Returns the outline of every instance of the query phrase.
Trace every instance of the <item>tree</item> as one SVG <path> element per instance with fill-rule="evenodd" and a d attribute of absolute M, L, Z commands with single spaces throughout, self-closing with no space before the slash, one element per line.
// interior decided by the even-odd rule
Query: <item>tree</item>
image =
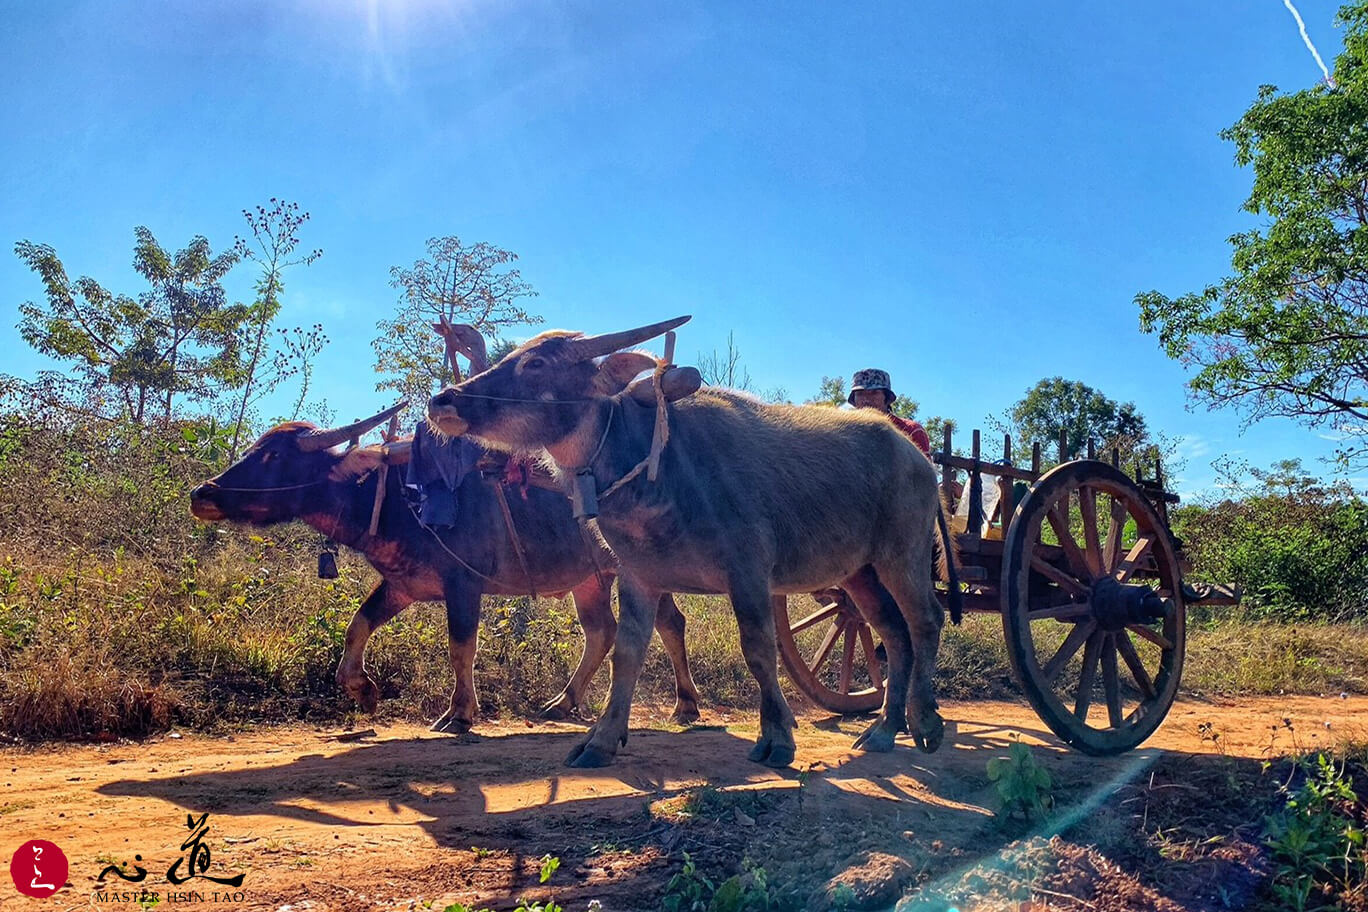
<path fill-rule="evenodd" d="M 98 415 L 112 410 L 141 423 L 159 406 L 162 419 L 172 418 L 177 395 L 198 401 L 213 398 L 230 382 L 238 361 L 238 332 L 248 313 L 244 305 L 228 304 L 220 281 L 237 260 L 234 252 L 213 255 L 208 240 L 196 235 L 184 250 L 169 254 L 146 227 L 135 228 L 134 268 L 151 286 L 136 298 L 114 294 L 87 276 L 71 282 L 56 251 L 48 245 L 22 241 L 16 244 L 15 254 L 42 278 L 47 301 L 20 305 L 20 333 L 26 342 L 45 355 L 74 364 L 79 398 Z M 53 400 L 70 399 L 61 389 L 61 375 L 46 371 L 28 389 Z"/>
<path fill-rule="evenodd" d="M 739 349 L 735 346 L 734 332 L 728 332 L 726 353 L 720 353 L 715 349 L 709 354 L 699 353 L 697 366 L 703 381 L 706 385 L 719 386 L 744 391 L 754 391 L 753 383 L 749 372 L 742 364 Z"/>
<path fill-rule="evenodd" d="M 1145 420 L 1133 403 L 1118 403 L 1084 383 L 1054 377 L 1040 380 L 1008 411 L 1006 424 L 1022 447 L 1041 441 L 1045 453 L 1052 454 L 1056 451 L 1048 445 L 1058 440 L 1062 430 L 1067 432 L 1068 456 L 1076 457 L 1083 453 L 1089 438 L 1106 447 L 1117 446 L 1125 456 L 1150 442 Z"/>
<path fill-rule="evenodd" d="M 757 388 L 747 368 L 742 364 L 740 351 L 735 343 L 733 331 L 728 333 L 726 353 L 720 353 L 715 349 L 709 354 L 699 353 L 697 368 L 704 384 L 752 393 L 771 403 L 787 402 L 787 391 L 782 387 L 772 387 L 763 391 Z"/>
<path fill-rule="evenodd" d="M 1342 7 L 1338 19 L 1346 28 L 1344 51 L 1336 59 L 1333 82 L 1289 94 L 1264 85 L 1249 110 L 1220 136 L 1235 144 L 1237 165 L 1253 167 L 1253 187 L 1243 209 L 1267 220 L 1266 226 L 1233 235 L 1232 274 L 1201 290 L 1172 298 L 1155 290 L 1136 295 L 1142 331 L 1156 334 L 1166 353 L 1196 371 L 1188 386 L 1195 399 L 1210 405 L 1237 407 L 1252 421 L 1268 416 L 1289 416 L 1311 426 L 1332 425 L 1345 437 L 1340 459 L 1345 465 L 1368 463 L 1368 2 Z"/>
<path fill-rule="evenodd" d="M 291 418 L 298 417 L 311 381 L 313 359 L 327 342 L 320 324 L 310 329 L 279 330 L 278 347 L 272 348 L 272 327 L 281 309 L 284 270 L 297 265 L 310 265 L 322 255 L 321 248 L 291 259 L 299 243 L 298 231 L 310 217 L 309 212 L 300 212 L 297 204 L 272 197 L 268 202 L 268 207 L 260 206 L 242 212 L 253 237 L 250 241 L 238 236 L 234 249 L 239 258 L 256 262 L 260 268 L 260 275 L 255 285 L 256 299 L 248 309 L 241 333 L 242 363 L 236 379 L 238 383 L 230 458 L 235 459 L 252 407 L 291 376 L 302 375 L 301 392 L 296 399 Z"/>
<path fill-rule="evenodd" d="M 838 407 L 847 404 L 847 395 L 844 377 L 830 377 L 824 375 L 821 379 L 818 392 L 805 404 Z"/>
<path fill-rule="evenodd" d="M 377 384 L 377 390 L 397 390 L 415 404 L 424 402 L 435 386 L 453 380 L 442 340 L 430 326 L 444 317 L 451 323 L 469 323 L 488 338 L 500 327 L 541 322 L 541 317 L 529 313 L 520 302 L 537 294 L 510 264 L 518 258 L 513 252 L 482 242 L 467 246 L 456 235 L 427 240 L 427 259 L 418 259 L 411 268 L 393 267 L 390 284 L 401 291 L 397 315 L 376 323 L 381 334 L 371 343 L 376 354 L 375 370 L 384 377 Z"/>

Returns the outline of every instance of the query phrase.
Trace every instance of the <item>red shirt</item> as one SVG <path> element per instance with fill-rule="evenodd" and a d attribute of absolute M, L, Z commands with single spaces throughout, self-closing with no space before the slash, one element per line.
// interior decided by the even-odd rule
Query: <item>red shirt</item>
<path fill-rule="evenodd" d="M 931 444 L 928 433 L 920 423 L 914 420 L 904 419 L 890 413 L 886 417 L 924 453 L 929 457 L 931 453 Z"/>

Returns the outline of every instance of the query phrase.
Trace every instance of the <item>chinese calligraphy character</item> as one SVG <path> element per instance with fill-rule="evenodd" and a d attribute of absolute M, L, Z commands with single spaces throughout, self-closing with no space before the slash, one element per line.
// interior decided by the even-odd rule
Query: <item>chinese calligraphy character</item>
<path fill-rule="evenodd" d="M 97 879 L 102 881 L 111 873 L 128 882 L 140 882 L 146 878 L 147 870 L 135 864 L 133 866 L 137 873 L 131 875 L 122 870 L 121 866 L 111 864 L 102 870 Z M 142 855 L 135 855 L 135 861 L 142 861 Z"/>
<path fill-rule="evenodd" d="M 180 885 L 198 876 L 217 883 L 237 887 L 241 885 L 245 875 L 240 873 L 230 878 L 221 878 L 209 876 L 204 873 L 209 869 L 211 856 L 210 849 L 201 842 L 208 828 L 206 811 L 197 820 L 188 813 L 186 817 L 186 826 L 192 833 L 181 846 L 181 851 L 189 853 L 187 857 L 178 858 L 167 872 L 167 879 L 171 884 Z M 178 874 L 182 862 L 186 862 L 187 873 L 183 876 Z"/>

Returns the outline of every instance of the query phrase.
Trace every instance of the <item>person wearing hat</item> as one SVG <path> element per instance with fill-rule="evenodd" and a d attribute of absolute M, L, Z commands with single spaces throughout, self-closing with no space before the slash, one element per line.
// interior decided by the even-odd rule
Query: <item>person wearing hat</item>
<path fill-rule="evenodd" d="M 891 408 L 897 397 L 891 388 L 891 381 L 888 372 L 874 367 L 855 371 L 847 402 L 856 408 L 873 408 L 881 412 L 921 450 L 929 457 L 931 450 L 931 442 L 925 428 L 915 420 L 902 418 L 892 413 Z"/>

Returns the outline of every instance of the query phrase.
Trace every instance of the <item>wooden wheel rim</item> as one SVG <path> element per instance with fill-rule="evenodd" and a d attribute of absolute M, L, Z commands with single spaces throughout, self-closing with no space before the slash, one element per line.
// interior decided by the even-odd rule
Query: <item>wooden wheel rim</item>
<path fill-rule="evenodd" d="M 1003 621 L 1010 661 L 1030 703 L 1055 734 L 1086 753 L 1097 755 L 1117 754 L 1138 746 L 1159 727 L 1176 697 L 1184 657 L 1185 614 L 1179 565 L 1169 533 L 1148 498 L 1130 479 L 1107 463 L 1078 460 L 1055 468 L 1041 478 L 1015 511 L 1005 544 L 1002 575 Z M 1032 613 L 1028 605 L 1032 577 L 1053 584 L 1061 595 L 1082 582 L 1091 600 L 1093 582 L 1105 576 L 1157 586 L 1172 607 L 1160 623 L 1104 626 L 1090 611 L 1077 621 L 1067 615 L 1074 605 Z M 1074 623 L 1064 643 L 1042 663 L 1033 627 L 1049 619 Z M 1068 549 L 1057 527 L 1059 505 L 1067 506 L 1078 498 L 1084 540 Z M 1037 550 L 1043 524 L 1048 522 L 1059 539 L 1069 573 L 1042 565 Z M 1070 707 L 1057 691 L 1053 678 L 1081 651 L 1082 666 Z M 1127 711 L 1119 694 L 1125 674 L 1140 694 Z M 1158 660 L 1146 662 L 1136 649 L 1133 636 L 1142 638 L 1158 650 Z M 1097 515 L 1098 494 L 1110 495 L 1113 512 L 1106 520 Z M 1135 522 L 1136 545 L 1124 549 L 1122 535 L 1128 520 Z M 1098 674 L 1105 694 L 1101 705 L 1091 697 Z M 1091 723 L 1105 709 L 1106 727 Z M 1117 522 L 1116 503 L 1124 505 L 1125 516 Z"/>
<path fill-rule="evenodd" d="M 814 616 L 790 618 L 786 596 L 775 596 L 773 601 L 779 651 L 790 680 L 808 697 L 821 706 L 836 713 L 851 714 L 873 712 L 881 707 L 884 699 L 883 668 L 873 655 L 878 637 L 857 613 L 840 608 L 830 616 L 802 628 L 803 623 Z M 796 626 L 802 631 L 815 628 L 819 634 L 819 651 L 832 633 L 836 634 L 826 658 L 813 666 L 793 631 Z M 833 660 L 837 667 L 837 687 L 845 690 L 835 689 L 826 683 L 822 672 Z M 874 686 L 856 687 L 855 668 L 862 668 Z M 867 670 L 871 664 L 878 664 L 878 672 L 870 675 Z"/>

